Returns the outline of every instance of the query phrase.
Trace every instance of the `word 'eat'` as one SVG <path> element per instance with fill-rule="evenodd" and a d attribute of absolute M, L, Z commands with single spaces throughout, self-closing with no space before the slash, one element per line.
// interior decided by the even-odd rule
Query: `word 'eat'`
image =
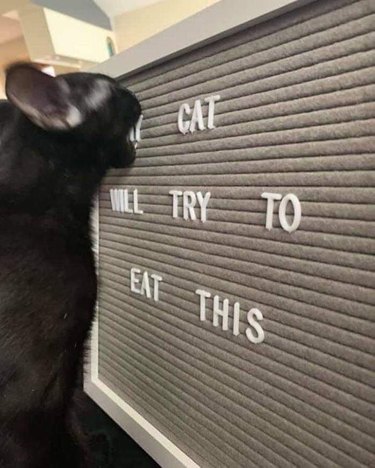
<path fill-rule="evenodd" d="M 130 287 L 131 291 L 137 294 L 146 296 L 149 299 L 153 299 L 156 303 L 159 299 L 159 284 L 163 279 L 160 275 L 156 274 L 149 274 L 146 270 L 142 273 L 140 269 L 133 267 L 130 271 Z"/>

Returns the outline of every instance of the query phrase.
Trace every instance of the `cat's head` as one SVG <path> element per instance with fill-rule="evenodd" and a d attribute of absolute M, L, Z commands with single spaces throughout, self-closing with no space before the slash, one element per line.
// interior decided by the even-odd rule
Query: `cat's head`
<path fill-rule="evenodd" d="M 135 158 L 135 152 L 133 144 L 129 141 L 129 133 L 136 123 L 141 113 L 140 105 L 136 97 L 129 91 L 121 86 L 114 80 L 104 75 L 88 73 L 72 73 L 55 77 L 47 75 L 30 64 L 24 63 L 20 63 L 9 66 L 6 73 L 6 93 L 9 101 L 15 105 L 33 126 L 51 135 L 69 136 L 93 143 L 97 142 L 104 149 L 102 157 L 106 160 L 101 161 L 106 168 L 113 167 L 124 167 L 130 164 Z"/>

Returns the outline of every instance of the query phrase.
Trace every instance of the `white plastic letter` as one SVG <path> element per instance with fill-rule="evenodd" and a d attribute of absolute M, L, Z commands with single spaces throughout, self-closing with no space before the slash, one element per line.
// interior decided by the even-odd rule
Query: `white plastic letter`
<path fill-rule="evenodd" d="M 128 213 L 133 213 L 133 211 L 129 206 L 129 194 L 127 189 L 123 190 L 122 189 L 123 195 L 123 202 L 122 211 Z"/>
<path fill-rule="evenodd" d="M 195 212 L 194 207 L 196 204 L 196 196 L 194 192 L 192 191 L 187 191 L 183 192 L 183 216 L 185 220 L 188 220 L 190 215 L 190 219 L 195 220 L 196 220 L 196 216 Z"/>
<path fill-rule="evenodd" d="M 111 189 L 110 192 L 111 202 L 112 210 L 116 212 L 122 211 L 120 209 L 120 194 L 118 189 Z"/>
<path fill-rule="evenodd" d="M 141 139 L 141 133 L 140 135 L 141 126 L 143 119 L 143 114 L 141 114 L 136 124 L 135 129 L 135 141 L 136 143 L 140 141 Z"/>
<path fill-rule="evenodd" d="M 115 206 L 115 202 L 114 189 L 110 189 L 109 194 L 110 192 L 111 207 L 112 211 L 116 211 Z"/>
<path fill-rule="evenodd" d="M 204 124 L 202 107 L 201 102 L 200 100 L 196 100 L 194 104 L 194 105 L 190 126 L 190 132 L 193 133 L 196 129 L 196 125 L 198 124 L 199 131 L 200 130 L 204 130 L 205 128 Z"/>
<path fill-rule="evenodd" d="M 200 206 L 201 210 L 201 221 L 204 222 L 207 220 L 207 215 L 206 210 L 211 194 L 210 192 L 206 192 L 204 196 L 203 197 L 202 192 L 198 191 L 196 195 L 197 195 L 198 202 Z"/>
<path fill-rule="evenodd" d="M 125 201 L 125 196 L 124 189 L 119 189 L 118 192 L 119 192 L 120 200 L 120 212 L 125 212 L 125 202 L 127 205 L 127 201 Z M 126 191 L 126 195 L 127 197 L 127 193 Z"/>
<path fill-rule="evenodd" d="M 282 199 L 282 195 L 277 193 L 271 193 L 265 192 L 261 194 L 261 197 L 267 199 L 266 218 L 266 228 L 267 230 L 271 230 L 273 225 L 273 221 L 274 201 L 276 200 L 280 200 Z"/>
<path fill-rule="evenodd" d="M 184 119 L 184 114 L 185 112 L 188 116 L 189 115 L 191 114 L 191 110 L 189 105 L 190 104 L 184 103 L 180 106 L 178 114 L 178 128 L 181 133 L 185 134 L 189 132 L 190 122 L 185 122 Z"/>
<path fill-rule="evenodd" d="M 214 296 L 213 309 L 213 324 L 216 328 L 217 327 L 219 326 L 219 316 L 223 317 L 222 318 L 222 330 L 226 331 L 228 330 L 229 308 L 229 300 L 224 298 L 223 303 L 223 307 L 221 310 L 220 305 L 220 297 L 217 295 Z"/>
<path fill-rule="evenodd" d="M 141 272 L 141 270 L 137 268 L 131 268 L 130 273 L 130 287 L 132 292 L 140 294 L 141 292 L 140 290 L 136 288 L 136 284 L 140 283 L 139 282 L 139 279 L 134 275 L 142 273 Z"/>
<path fill-rule="evenodd" d="M 204 101 L 208 103 L 208 114 L 207 125 L 208 129 L 212 129 L 215 128 L 214 122 L 215 104 L 219 99 L 220 101 L 220 95 L 213 95 L 215 96 L 210 96 L 205 98 Z"/>
<path fill-rule="evenodd" d="M 150 287 L 148 274 L 146 270 L 143 274 L 142 282 L 141 287 L 140 294 L 143 295 L 146 293 L 146 297 L 149 298 L 151 298 L 151 291 Z"/>
<path fill-rule="evenodd" d="M 246 335 L 249 341 L 255 344 L 258 344 L 264 341 L 265 335 L 263 330 L 259 323 L 254 319 L 254 315 L 257 320 L 263 320 L 263 315 L 259 309 L 253 308 L 248 312 L 247 317 L 248 322 L 250 326 L 256 330 L 257 334 L 256 337 L 249 326 L 246 330 Z"/>
<path fill-rule="evenodd" d="M 169 191 L 169 193 L 171 196 L 172 194 L 173 200 L 172 217 L 174 218 L 178 218 L 178 197 L 182 195 L 183 192 L 179 190 L 173 190 Z"/>
<path fill-rule="evenodd" d="M 240 315 L 240 304 L 239 302 L 235 302 L 234 306 L 233 315 L 233 335 L 238 336 L 240 333 L 239 329 Z"/>
<path fill-rule="evenodd" d="M 136 124 L 131 130 L 129 136 L 130 141 L 133 142 L 134 146 L 137 147 L 137 143 L 141 140 L 141 133 L 140 135 L 141 126 L 143 119 L 143 114 L 141 114 Z"/>
<path fill-rule="evenodd" d="M 301 205 L 299 200 L 296 195 L 292 194 L 286 194 L 281 201 L 279 208 L 279 218 L 281 227 L 289 233 L 294 231 L 298 228 L 301 221 Z M 287 205 L 289 201 L 293 204 L 294 216 L 293 223 L 290 225 L 287 220 L 286 211 Z"/>
<path fill-rule="evenodd" d="M 206 299 L 211 297 L 211 294 L 208 292 L 202 289 L 198 289 L 194 292 L 200 296 L 200 321 L 205 321 L 206 319 Z"/>
<path fill-rule="evenodd" d="M 156 274 L 150 274 L 151 278 L 154 280 L 153 285 L 154 295 L 153 293 L 153 298 L 156 303 L 159 299 L 159 282 L 163 280 L 164 279 L 160 276 Z"/>
<path fill-rule="evenodd" d="M 144 213 L 142 209 L 141 211 L 138 206 L 138 191 L 136 188 L 133 192 L 133 203 L 134 213 L 137 214 L 142 214 Z"/>

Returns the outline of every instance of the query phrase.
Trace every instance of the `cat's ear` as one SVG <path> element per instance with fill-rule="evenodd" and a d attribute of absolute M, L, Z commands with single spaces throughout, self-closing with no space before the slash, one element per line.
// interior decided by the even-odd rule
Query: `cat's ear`
<path fill-rule="evenodd" d="M 83 116 L 79 109 L 70 102 L 70 90 L 68 84 L 63 80 L 59 80 L 46 74 L 29 64 L 22 63 L 10 66 L 6 71 L 6 94 L 9 100 L 17 107 L 34 123 L 38 126 L 47 130 L 58 131 L 70 130 L 83 122 Z"/>

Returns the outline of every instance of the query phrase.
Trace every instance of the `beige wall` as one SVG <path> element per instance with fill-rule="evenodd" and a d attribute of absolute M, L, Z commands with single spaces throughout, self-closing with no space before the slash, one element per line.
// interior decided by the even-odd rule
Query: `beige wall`
<path fill-rule="evenodd" d="M 44 12 L 55 55 L 64 56 L 79 60 L 82 60 L 94 63 L 100 63 L 110 58 L 107 45 L 107 38 L 114 40 L 113 32 L 108 30 L 48 9 L 44 9 Z"/>
<path fill-rule="evenodd" d="M 113 19 L 113 23 L 118 51 L 121 51 L 130 47 L 161 31 L 186 18 L 219 1 L 219 0 L 163 0 L 147 7 L 131 11 L 118 16 Z"/>
<path fill-rule="evenodd" d="M 65 15 L 55 11 L 29 4 L 18 12 L 23 32 L 28 48 L 31 60 L 38 62 L 56 64 L 56 57 L 64 59 L 67 64 L 71 63 L 72 67 L 79 66 L 80 61 L 90 64 L 100 63 L 106 60 L 110 57 L 107 45 L 107 38 L 114 39 L 113 32 Z"/>
<path fill-rule="evenodd" d="M 29 2 L 29 0 L 0 0 L 0 14 L 4 14 L 9 12 L 12 11 L 17 10 L 22 7 L 26 6 Z"/>
<path fill-rule="evenodd" d="M 28 60 L 29 57 L 26 45 L 24 40 L 21 36 L 20 38 L 7 42 L 0 44 L 0 99 L 5 98 L 4 87 L 5 81 L 4 68 L 10 63 L 15 61 L 19 61 Z"/>

